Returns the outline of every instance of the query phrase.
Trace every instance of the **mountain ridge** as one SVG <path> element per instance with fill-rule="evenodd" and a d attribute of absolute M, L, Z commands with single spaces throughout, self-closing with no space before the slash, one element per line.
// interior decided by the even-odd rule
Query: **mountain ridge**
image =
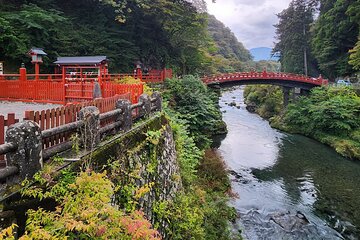
<path fill-rule="evenodd" d="M 267 47 L 256 47 L 258 48 L 253 48 L 249 50 L 254 59 L 254 61 L 269 60 L 278 61 L 278 57 L 272 56 L 272 49 Z"/>

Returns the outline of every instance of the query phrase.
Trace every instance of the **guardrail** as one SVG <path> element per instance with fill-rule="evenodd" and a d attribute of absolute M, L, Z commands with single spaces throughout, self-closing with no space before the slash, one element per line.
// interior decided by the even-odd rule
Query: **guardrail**
<path fill-rule="evenodd" d="M 6 143 L 0 145 L 0 154 L 6 154 L 6 167 L 0 170 L 0 181 L 5 181 L 10 177 L 17 176 L 21 179 L 32 176 L 43 167 L 43 161 L 48 159 L 57 154 L 72 148 L 73 144 L 70 138 L 71 135 L 78 134 L 80 144 L 84 149 L 91 150 L 99 144 L 101 138 L 105 136 L 109 133 L 117 133 L 120 131 L 126 131 L 130 130 L 134 121 L 140 118 L 146 117 L 156 111 L 161 111 L 161 106 L 162 102 L 160 94 L 156 92 L 150 97 L 145 94 L 141 95 L 137 104 L 131 104 L 129 100 L 123 99 L 118 99 L 115 104 L 114 109 L 110 111 L 101 113 L 100 109 L 95 106 L 85 106 L 79 110 L 76 121 L 68 123 L 48 129 L 42 129 L 40 125 L 34 121 L 30 120 L 26 120 L 12 125 L 6 130 Z M 58 136 L 63 136 L 63 141 L 53 145 L 47 146 L 49 139 L 59 138 Z"/>

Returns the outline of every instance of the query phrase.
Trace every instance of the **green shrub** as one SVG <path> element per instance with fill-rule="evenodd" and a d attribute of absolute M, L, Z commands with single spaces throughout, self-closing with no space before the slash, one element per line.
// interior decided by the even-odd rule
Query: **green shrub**
<path fill-rule="evenodd" d="M 334 87 L 324 88 L 313 88 L 309 96 L 303 97 L 288 105 L 285 111 L 281 112 L 279 107 L 282 103 L 280 97 L 281 92 L 279 88 L 266 88 L 262 86 L 245 87 L 244 95 L 246 98 L 246 102 L 251 102 L 257 104 L 257 111 L 262 117 L 269 118 L 272 126 L 289 132 L 293 132 L 303 134 L 314 138 L 333 147 L 338 153 L 349 158 L 356 159 L 360 159 L 360 127 L 360 98 L 354 89 L 347 87 L 338 88 Z"/>
<path fill-rule="evenodd" d="M 181 119 L 186 126 L 189 133 L 194 139 L 196 145 L 202 149 L 209 147 L 211 142 L 210 137 L 220 131 L 221 126 L 223 126 L 221 113 L 218 107 L 215 94 L 204 85 L 199 78 L 189 75 L 187 75 L 180 79 L 175 78 L 166 80 L 165 85 L 165 89 L 163 95 L 164 99 L 168 101 L 169 109 L 173 110 L 173 115 L 176 114 L 178 119 Z"/>

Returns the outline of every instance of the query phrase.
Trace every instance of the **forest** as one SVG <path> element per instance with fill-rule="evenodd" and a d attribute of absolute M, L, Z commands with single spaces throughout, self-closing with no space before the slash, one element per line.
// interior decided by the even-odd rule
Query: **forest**
<path fill-rule="evenodd" d="M 260 70 L 265 67 L 276 69 L 276 63 L 260 62 L 254 63 L 249 51 L 238 41 L 233 33 L 213 16 L 209 15 L 206 11 L 206 3 L 202 1 L 194 1 L 178 0 L 174 1 L 162 0 L 151 1 L 147 0 L 112 1 L 89 0 L 71 1 L 48 0 L 44 1 L 36 0 L 12 0 L 8 1 L 0 1 L 0 60 L 5 62 L 5 72 L 16 72 L 21 63 L 25 63 L 27 67 L 31 68 L 30 59 L 26 54 L 31 47 L 39 47 L 44 49 L 47 54 L 41 71 L 52 72 L 51 64 L 59 56 L 106 55 L 110 60 L 110 71 L 130 72 L 134 67 L 135 63 L 139 61 L 148 68 L 172 68 L 177 75 L 192 74 L 209 74 L 219 72 L 244 71 L 254 67 Z"/>
<path fill-rule="evenodd" d="M 360 11 L 360 2 L 356 0 L 293 0 L 287 8 L 277 15 L 279 19 L 279 23 L 275 25 L 277 42 L 272 53 L 279 55 L 282 67 L 282 71 L 317 76 L 321 74 L 330 80 L 334 80 L 339 77 L 353 77 L 360 68 L 360 41 L 359 37 Z"/>

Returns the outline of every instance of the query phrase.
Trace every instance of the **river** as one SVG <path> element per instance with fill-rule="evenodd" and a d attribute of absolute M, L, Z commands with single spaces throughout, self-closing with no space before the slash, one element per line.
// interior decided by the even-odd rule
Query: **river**
<path fill-rule="evenodd" d="M 219 102 L 223 115 L 223 119 L 228 127 L 228 135 L 220 142 L 219 150 L 229 169 L 233 191 L 238 197 L 233 198 L 229 203 L 237 209 L 239 217 L 234 227 L 241 230 L 244 237 L 251 240 L 264 239 L 360 239 L 360 163 L 351 161 L 342 157 L 329 147 L 303 136 L 283 133 L 270 127 L 269 123 L 256 114 L 249 113 L 245 108 L 242 87 L 223 89 Z M 229 106 L 230 102 L 235 102 L 237 106 Z"/>

